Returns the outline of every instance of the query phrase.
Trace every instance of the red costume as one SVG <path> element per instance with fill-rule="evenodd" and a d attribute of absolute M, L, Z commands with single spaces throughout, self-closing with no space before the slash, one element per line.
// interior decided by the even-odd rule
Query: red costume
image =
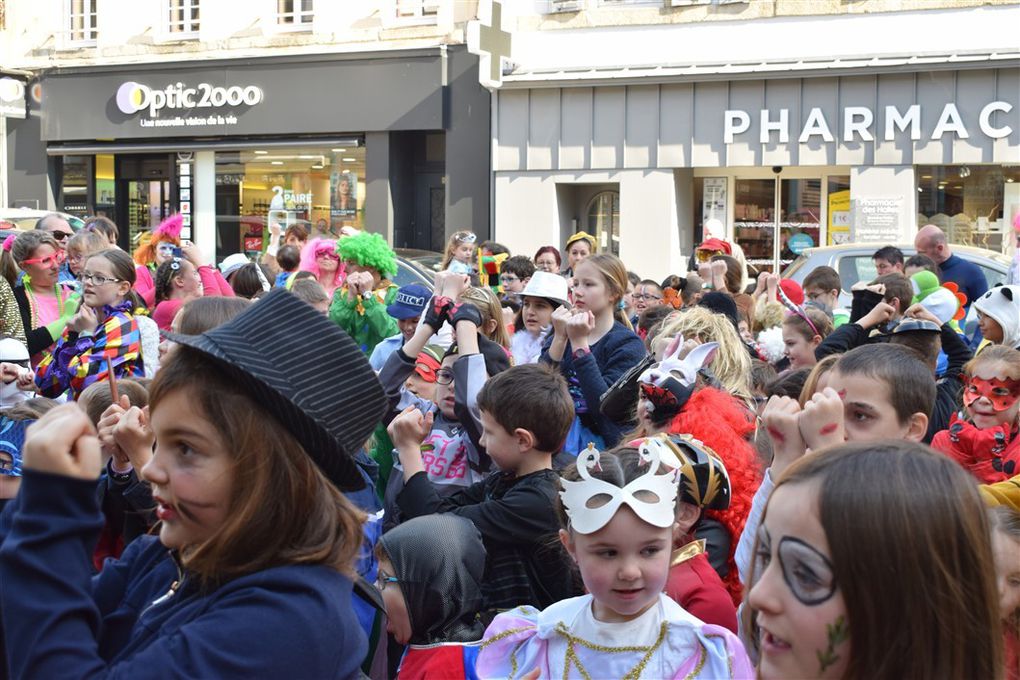
<path fill-rule="evenodd" d="M 665 593 L 689 612 L 704 622 L 724 627 L 737 634 L 736 608 L 723 582 L 706 557 L 704 541 L 693 541 L 674 551 L 672 557 Z"/>
<path fill-rule="evenodd" d="M 950 422 L 949 428 L 936 433 L 931 444 L 933 448 L 951 457 L 983 484 L 991 484 L 1009 479 L 1020 474 L 1020 436 L 1015 425 L 1006 424 L 993 428 L 979 429 L 955 413 Z"/>

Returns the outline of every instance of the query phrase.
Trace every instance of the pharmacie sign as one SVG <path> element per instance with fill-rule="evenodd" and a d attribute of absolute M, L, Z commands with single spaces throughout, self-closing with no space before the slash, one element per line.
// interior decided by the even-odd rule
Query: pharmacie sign
<path fill-rule="evenodd" d="M 960 139 L 967 139 L 974 135 L 982 135 L 991 139 L 1005 138 L 1012 134 L 1015 129 L 1006 122 L 1017 117 L 1008 115 L 1014 108 L 1010 102 L 992 101 L 983 105 L 976 119 L 966 120 L 955 103 L 947 103 L 936 115 L 917 104 L 901 107 L 890 105 L 874 109 L 864 106 L 844 106 L 836 119 L 818 107 L 810 108 L 801 121 L 791 121 L 789 108 L 752 110 L 726 109 L 723 115 L 724 143 L 731 144 L 750 131 L 753 116 L 758 119 L 758 141 L 764 145 L 772 141 L 788 144 L 793 134 L 799 144 L 817 140 L 828 142 L 836 142 L 835 130 L 839 132 L 841 142 L 872 142 L 877 138 L 889 142 L 904 134 L 914 141 L 925 139 L 938 140 L 950 134 Z"/>
<path fill-rule="evenodd" d="M 193 85 L 182 82 L 172 83 L 160 89 L 141 83 L 129 81 L 120 85 L 115 96 L 116 107 L 123 113 L 130 116 L 140 112 L 139 123 L 141 127 L 180 127 L 237 125 L 238 119 L 231 109 L 256 106 L 264 101 L 264 94 L 261 88 L 254 85 L 236 85 L 222 86 L 201 82 Z"/>

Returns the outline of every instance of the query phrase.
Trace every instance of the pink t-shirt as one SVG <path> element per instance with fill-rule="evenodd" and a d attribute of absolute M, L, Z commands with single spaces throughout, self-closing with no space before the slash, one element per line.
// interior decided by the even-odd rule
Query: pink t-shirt
<path fill-rule="evenodd" d="M 35 305 L 36 317 L 35 322 L 41 327 L 58 319 L 60 315 L 60 302 L 56 296 L 43 294 L 33 291 L 33 297 Z"/>

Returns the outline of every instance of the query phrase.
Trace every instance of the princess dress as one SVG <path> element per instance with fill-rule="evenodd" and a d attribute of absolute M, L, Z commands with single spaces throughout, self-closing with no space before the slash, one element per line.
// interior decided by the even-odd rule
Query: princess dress
<path fill-rule="evenodd" d="M 519 678 L 538 667 L 541 678 L 623 678 L 676 678 L 691 679 L 754 678 L 754 671 L 740 641 L 727 629 L 701 622 L 665 595 L 660 593 L 658 602 L 637 618 L 625 623 L 606 623 L 595 620 L 592 611 L 592 595 L 586 595 L 561 601 L 541 611 L 525 606 L 497 615 L 486 631 L 476 669 L 479 678 Z"/>

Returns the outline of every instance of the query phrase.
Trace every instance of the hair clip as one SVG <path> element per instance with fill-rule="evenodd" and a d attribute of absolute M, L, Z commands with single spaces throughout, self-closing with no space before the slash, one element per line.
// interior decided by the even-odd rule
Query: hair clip
<path fill-rule="evenodd" d="M 455 237 L 455 240 L 460 243 L 475 243 L 477 239 L 476 233 L 468 232 L 463 232 L 463 234 Z"/>
<path fill-rule="evenodd" d="M 792 301 L 786 294 L 781 287 L 777 286 L 776 292 L 780 302 L 795 315 L 803 319 L 809 326 L 815 335 L 821 335 L 812 321 L 807 315 L 803 308 Z"/>
<path fill-rule="evenodd" d="M 170 270 L 177 271 L 181 269 L 181 259 L 176 257 L 171 260 L 170 265 Z"/>
<path fill-rule="evenodd" d="M 12 250 L 13 244 L 16 239 L 17 235 L 13 233 L 8 235 L 4 241 L 2 246 L 5 251 L 9 252 Z"/>

